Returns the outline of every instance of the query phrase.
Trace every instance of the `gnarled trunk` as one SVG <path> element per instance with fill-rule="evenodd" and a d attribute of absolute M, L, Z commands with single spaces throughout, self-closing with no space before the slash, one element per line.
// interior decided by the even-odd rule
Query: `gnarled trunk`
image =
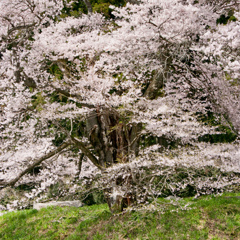
<path fill-rule="evenodd" d="M 117 174 L 116 178 L 111 179 L 111 184 L 110 182 L 111 187 L 107 188 L 106 188 L 104 193 L 109 207 L 112 213 L 115 213 L 122 212 L 124 208 L 128 207 L 135 204 L 137 199 L 136 192 L 134 189 L 134 183 L 130 169 L 124 169 L 126 170 L 122 172 L 122 175 Z"/>
<path fill-rule="evenodd" d="M 128 162 L 130 156 L 138 156 L 139 136 L 141 128 L 141 124 L 132 123 L 128 124 L 124 123 L 124 119 L 122 119 L 117 111 L 110 109 L 106 108 L 102 108 L 91 112 L 88 117 L 86 131 L 87 129 L 88 138 L 92 145 L 96 154 L 99 158 L 99 165 L 106 168 L 112 166 L 113 164 L 121 162 L 121 163 Z"/>
<path fill-rule="evenodd" d="M 140 123 L 129 123 L 127 124 L 117 111 L 107 108 L 103 108 L 92 111 L 88 116 L 86 129 L 88 134 L 88 138 L 91 143 L 94 152 L 98 157 L 99 164 L 102 168 L 106 168 L 110 167 L 114 164 L 119 163 L 124 163 L 128 162 L 131 157 L 138 155 L 139 143 L 140 132 L 142 127 Z M 112 212 L 117 212 L 122 211 L 124 207 L 131 205 L 134 201 L 135 196 L 134 198 L 133 194 L 127 191 L 127 186 L 132 183 L 130 179 L 122 181 L 115 179 L 110 183 L 111 187 L 105 190 L 105 196 L 108 203 L 109 207 Z"/>

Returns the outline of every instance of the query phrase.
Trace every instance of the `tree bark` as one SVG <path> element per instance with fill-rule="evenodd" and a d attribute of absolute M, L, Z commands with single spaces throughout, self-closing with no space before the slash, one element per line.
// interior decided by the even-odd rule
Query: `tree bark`
<path fill-rule="evenodd" d="M 93 11 L 92 10 L 92 6 L 90 2 L 88 1 L 90 0 L 84 0 L 85 5 L 87 6 L 88 12 L 88 13 L 92 13 Z"/>
<path fill-rule="evenodd" d="M 93 111 L 89 114 L 86 125 L 86 131 L 88 135 L 88 138 L 91 143 L 99 159 L 98 161 L 100 166 L 104 168 L 109 167 L 116 163 L 123 162 L 121 163 L 128 162 L 130 156 L 133 155 L 138 156 L 139 135 L 141 128 L 141 124 L 134 123 L 128 124 L 124 123 L 124 119 L 120 117 L 119 113 L 112 109 L 105 108 L 101 108 Z"/>
<path fill-rule="evenodd" d="M 72 138 L 73 142 L 77 145 L 76 146 L 80 148 L 82 152 L 86 155 L 93 164 L 100 169 L 103 169 L 103 166 L 99 164 L 99 160 L 93 155 L 89 149 L 87 149 L 81 141 L 73 137 Z"/>
<path fill-rule="evenodd" d="M 128 124 L 124 118 L 120 116 L 118 112 L 112 109 L 105 108 L 93 110 L 88 116 L 86 124 L 86 131 L 88 134 L 88 138 L 94 148 L 94 152 L 98 157 L 99 165 L 104 169 L 112 166 L 117 163 L 126 163 L 130 160 L 132 156 L 137 156 L 139 147 L 140 133 L 142 128 L 141 124 L 134 123 Z M 129 186 L 132 182 L 131 178 L 127 180 L 121 177 L 112 181 L 108 187 L 104 190 L 104 194 L 110 209 L 114 213 L 121 212 L 123 208 L 132 204 L 135 198 L 134 194 L 128 192 Z"/>

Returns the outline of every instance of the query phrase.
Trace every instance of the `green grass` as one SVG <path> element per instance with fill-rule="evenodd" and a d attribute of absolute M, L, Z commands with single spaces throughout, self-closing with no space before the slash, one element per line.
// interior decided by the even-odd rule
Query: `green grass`
<path fill-rule="evenodd" d="M 111 215 L 106 204 L 101 205 L 85 206 L 81 208 L 66 207 L 62 208 L 58 207 L 51 207 L 39 210 L 27 210 L 8 213 L 0 217 L 0 239 L 22 239 L 26 240 L 49 239 L 79 239 L 83 240 L 86 239 L 100 240 L 113 239 L 178 239 L 213 239 L 218 240 L 227 239 L 240 239 L 240 199 L 233 197 L 237 194 L 225 194 L 224 196 L 218 197 L 208 196 L 193 200 L 189 198 L 182 199 L 175 204 L 170 204 L 170 201 L 165 199 L 158 199 L 156 203 L 157 209 L 151 210 L 127 211 L 118 215 Z"/>

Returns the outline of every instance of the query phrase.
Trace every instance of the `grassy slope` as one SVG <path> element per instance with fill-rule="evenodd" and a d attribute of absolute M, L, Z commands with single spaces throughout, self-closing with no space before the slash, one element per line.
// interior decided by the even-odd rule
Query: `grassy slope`
<path fill-rule="evenodd" d="M 240 199 L 235 197 L 227 198 L 225 196 L 219 197 L 210 197 L 209 196 L 197 200 L 185 199 L 181 200 L 176 206 L 169 204 L 169 200 L 161 199 L 158 200 L 159 211 L 136 211 L 128 212 L 118 215 L 112 215 L 109 211 L 107 205 L 101 205 L 87 206 L 80 208 L 75 208 L 67 207 L 63 208 L 57 207 L 50 207 L 39 211 L 35 210 L 27 210 L 16 212 L 8 213 L 0 217 L 0 239 L 35 239 L 76 239 L 80 240 L 89 239 L 103 240 L 110 239 L 204 239 L 240 239 Z M 186 210 L 181 210 L 186 204 L 190 204 Z"/>

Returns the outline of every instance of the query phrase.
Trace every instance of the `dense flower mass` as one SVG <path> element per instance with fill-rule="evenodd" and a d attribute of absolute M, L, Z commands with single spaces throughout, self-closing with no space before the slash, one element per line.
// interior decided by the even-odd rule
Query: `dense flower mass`
<path fill-rule="evenodd" d="M 35 182 L 34 190 L 28 197 L 37 196 L 51 186 L 68 176 L 70 192 L 79 189 L 78 181 L 95 180 L 97 188 L 103 190 L 111 208 L 111 203 L 120 195 L 122 199 L 130 197 L 136 202 L 143 202 L 150 195 L 160 195 L 167 186 L 174 192 L 191 184 L 195 186 L 196 192 L 200 192 L 207 188 L 220 190 L 227 185 L 240 184 L 235 176 L 228 179 L 221 178 L 221 172 L 240 172 L 239 160 L 240 110 L 240 20 L 239 5 L 237 1 L 143 0 L 116 6 L 110 5 L 107 16 L 92 10 L 90 1 L 32 0 L 1 0 L 0 5 L 0 142 L 1 146 L 0 161 L 0 185 L 3 187 Z M 217 178 L 203 178 L 200 173 L 205 166 L 220 170 Z M 72 6 L 85 6 L 84 10 L 63 15 Z M 179 180 L 177 169 L 185 169 L 187 178 Z M 198 179 L 194 178 L 193 169 L 198 169 Z"/>

